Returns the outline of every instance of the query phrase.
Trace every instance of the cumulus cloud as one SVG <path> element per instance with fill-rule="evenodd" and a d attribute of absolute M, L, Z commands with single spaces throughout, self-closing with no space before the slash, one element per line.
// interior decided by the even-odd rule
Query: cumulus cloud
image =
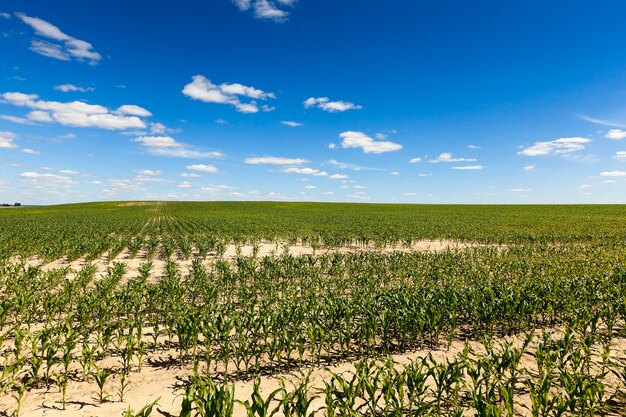
<path fill-rule="evenodd" d="M 66 189 L 71 187 L 73 183 L 72 177 L 48 173 L 28 172 L 24 172 L 20 174 L 20 176 L 24 182 L 34 189 L 38 190 L 53 191 L 53 190 Z"/>
<path fill-rule="evenodd" d="M 289 167 L 281 169 L 283 170 L 280 171 L 284 173 L 295 174 L 307 175 L 327 177 L 328 175 L 327 171 L 322 171 L 317 169 L 309 168 Z"/>
<path fill-rule="evenodd" d="M 447 163 L 468 162 L 476 162 L 476 159 L 474 158 L 453 157 L 452 153 L 446 152 L 445 153 L 441 153 L 437 158 L 430 160 L 427 162 L 434 163 Z"/>
<path fill-rule="evenodd" d="M 218 168 L 216 166 L 212 165 L 198 164 L 193 164 L 195 165 L 190 165 L 186 166 L 186 169 L 190 171 L 200 172 L 205 173 L 214 173 L 218 172 Z"/>
<path fill-rule="evenodd" d="M 141 117 L 148 117 L 152 116 L 152 113 L 145 109 L 139 106 L 135 105 L 121 105 L 116 111 L 116 113 L 129 115 Z"/>
<path fill-rule="evenodd" d="M 420 163 L 422 160 L 422 158 L 418 157 L 414 158 L 413 158 L 408 162 L 413 164 Z"/>
<path fill-rule="evenodd" d="M 281 124 L 292 127 L 299 127 L 304 126 L 302 125 L 304 124 L 293 121 L 281 121 Z"/>
<path fill-rule="evenodd" d="M 73 84 L 62 84 L 64 85 L 59 85 L 54 87 L 56 91 L 67 92 L 90 92 L 95 90 L 95 88 L 91 87 L 80 87 Z"/>
<path fill-rule="evenodd" d="M 451 167 L 451 169 L 456 170 L 481 170 L 485 169 L 485 166 L 481 165 L 469 165 L 467 166 L 455 166 Z"/>
<path fill-rule="evenodd" d="M 519 154 L 527 156 L 561 155 L 583 150 L 585 149 L 585 144 L 591 142 L 591 139 L 579 137 L 571 137 L 567 138 L 561 138 L 550 141 L 545 141 L 537 142 L 531 146 L 520 151 Z"/>
<path fill-rule="evenodd" d="M 295 5 L 296 0 L 232 0 L 233 3 L 242 11 L 252 10 L 255 17 L 261 19 L 271 20 L 279 23 L 287 20 L 289 14 L 288 7 Z"/>
<path fill-rule="evenodd" d="M 14 116 L 10 115 L 0 115 L 0 119 L 8 121 L 19 124 L 29 125 L 33 125 L 34 123 L 33 121 L 27 118 Z"/>
<path fill-rule="evenodd" d="M 88 42 L 75 38 L 64 33 L 56 26 L 48 22 L 36 17 L 31 17 L 20 12 L 15 15 L 35 31 L 35 34 L 48 40 L 35 39 L 31 41 L 31 50 L 41 55 L 60 60 L 68 61 L 74 59 L 81 61 L 89 61 L 90 64 L 95 64 L 102 59 L 100 54 L 94 50 L 92 45 Z"/>
<path fill-rule="evenodd" d="M 615 140 L 619 140 L 626 139 L 626 131 L 621 129 L 611 129 L 606 133 L 605 138 Z"/>
<path fill-rule="evenodd" d="M 335 174 L 331 175 L 327 178 L 334 180 L 343 180 L 348 178 L 348 176 L 343 174 Z"/>
<path fill-rule="evenodd" d="M 357 110 L 362 109 L 362 106 L 350 102 L 342 101 L 332 101 L 327 97 L 321 97 L 317 98 L 311 97 L 303 102 L 305 108 L 316 107 L 322 110 L 333 113 L 334 112 L 344 112 L 350 110 Z"/>
<path fill-rule="evenodd" d="M 523 167 L 524 171 L 529 172 L 531 172 L 535 170 L 535 166 L 533 165 L 526 165 Z"/>
<path fill-rule="evenodd" d="M 153 170 L 146 169 L 142 170 L 139 170 L 138 173 L 139 175 L 150 176 L 158 176 L 162 175 L 161 171 L 159 170 Z"/>
<path fill-rule="evenodd" d="M 257 113 L 260 109 L 255 100 L 261 100 L 274 99 L 275 95 L 255 88 L 236 83 L 231 84 L 227 83 L 223 83 L 219 85 L 214 84 L 208 79 L 202 75 L 194 75 L 191 82 L 184 86 L 182 93 L 187 96 L 193 99 L 209 103 L 225 104 L 234 106 L 237 111 L 243 113 Z M 260 110 L 269 111 L 274 109 L 267 106 L 262 106 Z M 252 101 L 245 103 L 241 101 L 242 97 L 253 99 Z"/>
<path fill-rule="evenodd" d="M 219 158 L 224 156 L 223 153 L 215 151 L 202 151 L 191 148 L 190 145 L 180 142 L 169 136 L 141 136 L 134 139 L 132 141 L 140 143 L 145 150 L 150 154 L 158 156 L 165 156 L 185 158 Z"/>
<path fill-rule="evenodd" d="M 366 153 L 372 153 L 376 154 L 395 151 L 402 149 L 402 145 L 389 141 L 377 141 L 362 132 L 354 131 L 347 131 L 340 134 L 339 137 L 343 139 L 341 145 L 344 148 L 361 148 Z"/>
<path fill-rule="evenodd" d="M 57 123 L 65 126 L 80 127 L 96 127 L 111 130 L 121 130 L 133 128 L 145 128 L 146 124 L 142 119 L 132 112 L 148 115 L 149 111 L 133 105 L 125 105 L 113 111 L 104 106 L 85 103 L 81 101 L 63 102 L 39 100 L 38 95 L 15 92 L 2 93 L 4 101 L 15 106 L 28 108 L 32 110 L 25 117 L 32 122 Z M 143 113 L 137 110 L 142 109 Z"/>
<path fill-rule="evenodd" d="M 626 151 L 617 151 L 613 158 L 620 160 L 626 160 Z"/>
<path fill-rule="evenodd" d="M 0 149 L 18 149 L 18 146 L 13 142 L 16 137 L 15 133 L 4 131 L 0 131 Z"/>
<path fill-rule="evenodd" d="M 605 177 L 626 177 L 626 171 L 622 171 L 617 170 L 613 171 L 605 171 L 600 173 L 600 176 Z"/>
<path fill-rule="evenodd" d="M 40 152 L 29 148 L 25 148 L 21 150 L 23 151 L 22 152 L 27 154 L 34 155 L 39 155 L 40 153 Z"/>
<path fill-rule="evenodd" d="M 245 159 L 244 161 L 246 164 L 257 165 L 269 164 L 270 165 L 299 165 L 304 164 L 309 162 L 308 160 L 299 158 L 287 158 L 271 156 L 267 156 L 265 157 L 254 157 Z"/>

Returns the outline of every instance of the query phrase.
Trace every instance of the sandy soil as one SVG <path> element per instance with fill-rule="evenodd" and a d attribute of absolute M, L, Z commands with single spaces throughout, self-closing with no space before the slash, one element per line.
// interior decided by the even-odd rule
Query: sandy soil
<path fill-rule="evenodd" d="M 42 389 L 34 390 L 26 394 L 20 416 L 26 417 L 45 416 L 120 416 L 129 406 L 135 411 L 160 397 L 157 408 L 153 412 L 152 416 L 178 416 L 182 399 L 180 395 L 181 391 L 177 389 L 181 382 L 192 373 L 191 369 L 175 367 L 171 369 L 157 368 L 145 365 L 141 372 L 131 372 L 128 379 L 130 383 L 124 402 L 118 401 L 119 378 L 111 377 L 104 389 L 109 395 L 109 401 L 100 404 L 98 397 L 98 388 L 94 381 L 70 383 L 67 393 L 68 402 L 65 410 L 61 410 L 61 395 L 57 387 L 49 392 Z M 464 343 L 458 341 L 452 343 L 448 349 L 424 350 L 398 355 L 392 355 L 392 359 L 397 362 L 399 367 L 432 353 L 436 361 L 441 363 L 459 356 L 464 348 Z M 346 362 L 327 367 L 312 368 L 312 386 L 318 388 L 323 386 L 323 381 L 329 379 L 330 372 L 339 373 L 354 371 L 353 363 Z M 297 373 L 261 377 L 261 392 L 265 396 L 280 387 L 280 380 L 297 378 Z M 253 381 L 239 381 L 235 384 L 235 398 L 241 400 L 249 400 L 252 393 Z M 14 399 L 0 396 L 0 411 L 14 409 Z M 528 354 L 522 359 L 522 366 L 532 370 L 536 370 L 534 358 Z M 626 347 L 626 339 L 616 339 L 612 349 L 623 351 Z M 478 342 L 470 342 L 472 348 L 478 356 L 485 350 Z M 244 417 L 246 414 L 243 406 L 235 405 L 235 417 Z M 516 414 L 522 416 L 530 416 L 530 412 L 521 405 L 516 410 Z M 323 397 L 314 401 L 313 410 L 323 406 Z M 518 346 L 523 342 L 520 337 L 506 338 Z M 529 405 L 530 399 L 523 394 L 520 399 L 521 404 Z M 617 380 L 612 376 L 608 386 L 617 385 Z"/>

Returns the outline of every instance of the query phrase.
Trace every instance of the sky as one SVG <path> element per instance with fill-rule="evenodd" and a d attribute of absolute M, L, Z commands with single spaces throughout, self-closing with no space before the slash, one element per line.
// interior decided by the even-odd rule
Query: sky
<path fill-rule="evenodd" d="M 621 0 L 592 2 L 577 0 L 530 1 L 298 0 L 61 1 L 3 0 L 0 4 L 0 202 L 34 204 L 121 200 L 247 200 L 418 203 L 626 203 L 626 3 Z"/>

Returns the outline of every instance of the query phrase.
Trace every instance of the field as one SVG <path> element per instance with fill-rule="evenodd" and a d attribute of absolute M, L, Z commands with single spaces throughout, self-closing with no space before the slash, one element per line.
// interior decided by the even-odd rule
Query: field
<path fill-rule="evenodd" d="M 626 206 L 466 206 L 287 203 L 196 203 L 118 202 L 0 209 L 0 415 L 39 416 L 327 416 L 557 416 L 626 415 Z"/>

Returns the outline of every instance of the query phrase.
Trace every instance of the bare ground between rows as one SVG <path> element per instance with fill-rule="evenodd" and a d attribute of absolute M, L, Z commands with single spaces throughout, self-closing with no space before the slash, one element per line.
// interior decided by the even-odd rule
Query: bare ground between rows
<path fill-rule="evenodd" d="M 82 381 L 72 381 L 67 388 L 67 402 L 65 411 L 61 407 L 61 394 L 57 388 L 31 390 L 26 394 L 20 415 L 24 417 L 47 416 L 57 416 L 61 417 L 74 416 L 82 417 L 93 416 L 107 417 L 120 416 L 129 407 L 136 411 L 159 398 L 158 404 L 152 416 L 178 416 L 182 402 L 181 389 L 185 381 L 193 372 L 190 366 L 176 366 L 167 368 L 145 364 L 141 372 L 131 372 L 128 378 L 129 388 L 123 401 L 118 401 L 116 391 L 120 381 L 115 377 L 111 378 L 104 388 L 109 395 L 109 400 L 101 403 L 98 398 L 98 388 L 94 380 Z M 311 382 L 312 390 L 324 387 L 324 381 L 330 381 L 331 372 L 341 374 L 355 371 L 354 363 L 347 361 L 324 367 L 315 367 L 260 377 L 261 394 L 265 397 L 275 390 L 281 387 L 281 381 L 290 381 L 302 376 L 298 371 L 311 370 Z M 441 364 L 459 357 L 465 349 L 465 342 L 453 341 L 449 347 L 426 349 L 389 356 L 399 369 L 412 362 L 426 357 L 431 354 L 436 362 Z M 244 401 L 249 399 L 253 391 L 254 380 L 234 381 L 236 399 Z M 529 408 L 531 404 L 530 396 L 524 392 L 517 399 L 515 415 L 526 417 L 531 415 Z M 15 406 L 15 400 L 9 395 L 0 396 L 0 415 L 10 415 Z M 613 340 L 611 347 L 614 352 L 618 352 L 619 360 L 625 361 L 623 354 L 626 350 L 626 338 L 620 337 Z M 537 369 L 535 358 L 527 352 L 522 359 L 521 367 L 535 373 Z M 518 335 L 499 339 L 500 343 L 506 341 L 517 347 L 523 346 L 524 336 Z M 478 357 L 485 353 L 484 345 L 472 340 L 469 344 Z M 611 374 L 605 382 L 609 388 L 619 386 L 619 380 Z M 245 407 L 236 404 L 234 417 L 246 417 Z M 311 410 L 321 408 L 324 404 L 324 397 L 314 400 Z M 536 337 L 530 346 L 528 352 L 532 352 L 540 338 Z M 600 361 L 601 352 L 598 347 L 593 356 L 596 361 Z M 551 329 L 550 333 L 557 336 L 562 334 L 562 329 Z M 316 415 L 322 416 L 324 412 L 320 411 Z"/>
<path fill-rule="evenodd" d="M 290 245 L 286 242 L 262 242 L 256 248 L 252 245 L 242 245 L 228 244 L 224 253 L 220 256 L 214 252 L 202 257 L 194 247 L 191 256 L 186 257 L 178 250 L 168 259 L 175 261 L 183 274 L 187 274 L 194 259 L 201 260 L 204 265 L 208 267 L 218 259 L 233 261 L 239 256 L 276 257 L 288 254 L 295 257 L 306 256 L 320 256 L 337 253 L 341 254 L 364 253 L 392 253 L 396 252 L 411 253 L 437 253 L 452 250 L 466 250 L 472 248 L 504 248 L 504 245 L 494 245 L 448 240 L 421 240 L 408 245 L 395 245 L 380 247 L 373 245 L 360 246 L 356 245 L 327 248 L 319 248 L 300 244 Z M 121 263 L 126 265 L 127 271 L 125 279 L 131 279 L 139 275 L 139 267 L 144 263 L 150 260 L 153 264 L 151 278 L 157 278 L 163 276 L 168 258 L 165 255 L 161 244 L 154 257 L 148 257 L 147 250 L 142 249 L 133 258 L 127 248 L 111 259 L 106 252 L 94 260 L 88 260 L 84 257 L 71 261 L 66 258 L 62 258 L 49 262 L 45 262 L 36 256 L 25 260 L 15 256 L 8 261 L 13 264 L 21 263 L 29 267 L 40 267 L 44 272 L 67 267 L 71 273 L 75 273 L 88 263 L 96 264 L 98 274 L 104 272 L 115 263 Z"/>

